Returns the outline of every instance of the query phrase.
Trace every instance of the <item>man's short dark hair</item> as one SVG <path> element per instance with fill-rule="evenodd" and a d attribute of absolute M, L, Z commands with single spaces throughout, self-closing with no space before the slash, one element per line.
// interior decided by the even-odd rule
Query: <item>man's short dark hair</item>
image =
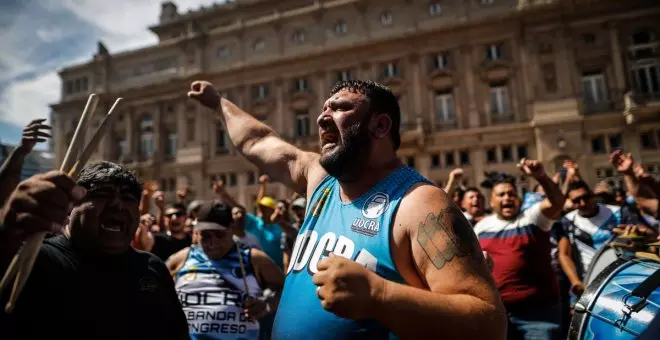
<path fill-rule="evenodd" d="M 373 81 L 353 80 L 336 82 L 331 91 L 331 96 L 344 89 L 349 91 L 362 94 L 368 98 L 369 110 L 372 113 L 379 113 L 387 114 L 390 118 L 392 122 L 390 133 L 395 151 L 399 148 L 401 141 L 400 132 L 401 114 L 398 100 L 389 88 L 384 85 Z"/>
<path fill-rule="evenodd" d="M 77 180 L 77 184 L 89 190 L 91 190 L 96 187 L 107 184 L 118 186 L 127 186 L 130 188 L 130 192 L 138 201 L 141 197 L 142 189 L 142 183 L 135 173 L 118 164 L 110 162 L 105 161 L 88 165 L 80 172 Z"/>
<path fill-rule="evenodd" d="M 482 195 L 481 191 L 476 187 L 469 187 L 462 190 L 461 191 L 459 197 L 460 201 L 462 201 L 467 193 L 470 192 L 476 192 L 480 195 Z"/>
<path fill-rule="evenodd" d="M 493 189 L 496 185 L 503 184 L 509 184 L 516 187 L 516 178 L 513 176 L 506 173 L 496 172 L 484 172 L 485 177 L 484 181 L 481 182 L 480 187 L 488 189 Z"/>
<path fill-rule="evenodd" d="M 591 191 L 589 187 L 586 182 L 585 182 L 581 180 L 580 181 L 574 182 L 568 185 L 567 194 L 575 190 L 584 189 L 589 192 Z"/>

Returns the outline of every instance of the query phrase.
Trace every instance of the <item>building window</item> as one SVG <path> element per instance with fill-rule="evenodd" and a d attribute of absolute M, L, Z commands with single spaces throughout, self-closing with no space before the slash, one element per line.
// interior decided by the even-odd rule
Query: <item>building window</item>
<path fill-rule="evenodd" d="M 260 84 L 260 85 L 253 86 L 252 93 L 253 99 L 258 100 L 263 100 L 267 98 L 268 96 L 268 86 L 264 84 Z"/>
<path fill-rule="evenodd" d="M 445 162 L 445 166 L 448 167 L 452 167 L 456 166 L 455 157 L 453 150 L 452 152 L 445 152 L 444 154 Z"/>
<path fill-rule="evenodd" d="M 486 47 L 486 60 L 488 61 L 492 61 L 499 60 L 503 59 L 503 45 L 501 44 L 491 44 L 487 46 Z"/>
<path fill-rule="evenodd" d="M 176 158 L 178 137 L 176 132 L 169 132 L 167 135 L 166 156 L 168 158 Z"/>
<path fill-rule="evenodd" d="M 442 9 L 440 4 L 438 3 L 433 3 L 429 5 L 429 13 L 431 16 L 435 16 L 441 14 Z"/>
<path fill-rule="evenodd" d="M 72 94 L 74 90 L 74 85 L 72 80 L 68 80 L 67 82 L 66 80 L 66 94 Z"/>
<path fill-rule="evenodd" d="M 337 81 L 348 81 L 353 80 L 352 72 L 349 70 L 340 70 L 342 71 L 337 71 Z"/>
<path fill-rule="evenodd" d="M 460 165 L 468 165 L 470 164 L 469 155 L 469 151 L 465 150 L 463 150 L 459 152 L 459 159 Z"/>
<path fill-rule="evenodd" d="M 519 160 L 524 158 L 528 158 L 528 149 L 526 145 L 518 145 L 517 148 L 517 156 Z"/>
<path fill-rule="evenodd" d="M 431 157 L 431 167 L 434 168 L 439 168 L 440 166 L 440 156 L 437 154 L 432 154 Z"/>
<path fill-rule="evenodd" d="M 449 54 L 447 53 L 439 53 L 441 54 L 434 55 L 432 59 L 433 67 L 434 70 L 446 69 L 449 68 Z"/>
<path fill-rule="evenodd" d="M 629 47 L 630 54 L 632 58 L 631 59 L 639 60 L 640 59 L 650 59 L 654 58 L 657 53 L 660 46 L 660 42 L 657 38 L 654 33 L 649 30 L 640 30 L 631 35 L 631 43 Z"/>
<path fill-rule="evenodd" d="M 195 117 L 191 116 L 187 117 L 186 124 L 186 133 L 187 141 L 190 142 L 194 142 L 195 140 L 196 130 Z"/>
<path fill-rule="evenodd" d="M 437 122 L 449 124 L 455 123 L 456 118 L 454 102 L 453 94 L 449 91 L 450 92 L 436 92 L 435 99 L 435 103 L 436 119 L 439 121 Z"/>
<path fill-rule="evenodd" d="M 385 78 L 389 78 L 398 77 L 399 75 L 399 70 L 398 65 L 394 62 L 388 62 L 383 69 L 383 75 Z"/>
<path fill-rule="evenodd" d="M 497 152 L 496 148 L 490 148 L 486 150 L 486 159 L 489 164 L 497 163 Z"/>
<path fill-rule="evenodd" d="M 622 148 L 622 135 L 620 134 L 612 134 L 608 136 L 609 144 L 610 149 L 608 150 L 611 152 L 618 150 Z"/>
<path fill-rule="evenodd" d="M 640 143 L 643 149 L 655 149 L 659 146 L 658 145 L 654 137 L 654 136 L 653 132 L 645 132 L 640 134 Z"/>
<path fill-rule="evenodd" d="M 224 59 L 222 60 L 229 58 L 230 54 L 229 47 L 226 45 L 222 45 L 217 48 L 216 56 L 220 59 Z"/>
<path fill-rule="evenodd" d="M 556 93 L 558 88 L 557 89 L 556 73 L 555 64 L 551 62 L 550 63 L 546 63 L 541 66 L 545 88 L 548 93 Z"/>
<path fill-rule="evenodd" d="M 390 11 L 383 11 L 380 15 L 380 21 L 382 25 L 387 26 L 391 25 L 393 20 L 393 19 L 392 15 Z"/>
<path fill-rule="evenodd" d="M 586 45 L 591 45 L 595 44 L 596 40 L 596 35 L 592 33 L 583 33 L 582 36 L 583 43 Z"/>
<path fill-rule="evenodd" d="M 264 50 L 265 46 L 265 42 L 262 38 L 258 38 L 254 40 L 252 47 L 255 52 L 258 52 Z"/>
<path fill-rule="evenodd" d="M 508 90 L 506 84 L 490 84 L 490 95 L 491 99 L 490 101 L 491 109 L 491 113 L 492 113 L 498 116 L 505 116 L 509 114 L 509 105 Z"/>
<path fill-rule="evenodd" d="M 505 162 L 513 162 L 514 157 L 513 159 L 512 147 L 510 146 L 503 146 L 501 147 L 502 157 L 502 161 Z"/>
<path fill-rule="evenodd" d="M 660 93 L 660 65 L 656 62 L 655 64 L 635 65 L 631 70 L 631 77 L 633 84 L 634 90 L 643 95 L 656 94 Z"/>
<path fill-rule="evenodd" d="M 294 79 L 293 84 L 294 92 L 304 92 L 308 91 L 309 88 L 308 87 L 307 79 L 305 78 L 296 78 L 298 79 Z"/>
<path fill-rule="evenodd" d="M 256 177 L 254 172 L 252 171 L 251 171 L 247 173 L 247 185 L 254 185 L 256 182 Z"/>
<path fill-rule="evenodd" d="M 88 77 L 83 77 L 82 80 L 82 89 L 83 91 L 87 91 L 88 89 Z"/>
<path fill-rule="evenodd" d="M 139 124 L 140 128 L 140 155 L 143 157 L 149 157 L 153 156 L 154 151 L 153 138 L 153 120 L 151 114 L 144 114 Z"/>
<path fill-rule="evenodd" d="M 604 136 L 600 135 L 602 136 L 598 136 L 591 139 L 591 148 L 593 153 L 596 154 L 603 154 L 607 152 L 606 149 Z"/>
<path fill-rule="evenodd" d="M 411 156 L 410 156 L 406 158 L 406 164 L 411 168 L 415 168 L 415 158 Z"/>
<path fill-rule="evenodd" d="M 74 92 L 77 93 L 81 91 L 81 80 L 78 78 L 79 79 L 75 79 L 74 84 Z"/>
<path fill-rule="evenodd" d="M 292 37 L 291 38 L 293 43 L 296 44 L 301 44 L 305 42 L 305 31 L 302 29 L 297 29 L 292 33 Z"/>
<path fill-rule="evenodd" d="M 483 5 L 492 5 L 494 2 L 494 0 L 480 0 L 480 4 Z"/>
<path fill-rule="evenodd" d="M 237 175 L 234 173 L 230 173 L 229 176 L 229 186 L 236 186 L 237 184 Z"/>
<path fill-rule="evenodd" d="M 224 127 L 221 122 L 216 122 L 216 127 L 215 131 L 216 137 L 216 153 L 217 155 L 224 154 L 228 153 L 228 149 L 229 143 L 227 132 L 226 134 Z"/>
<path fill-rule="evenodd" d="M 348 27 L 346 21 L 342 19 L 336 21 L 334 27 L 334 33 L 339 36 L 347 34 L 347 31 Z"/>
<path fill-rule="evenodd" d="M 123 161 L 124 157 L 128 156 L 128 146 L 127 142 L 125 138 L 118 138 L 116 141 L 116 150 L 117 160 L 121 162 Z"/>
<path fill-rule="evenodd" d="M 302 111 L 295 113 L 295 137 L 308 137 L 310 134 L 310 120 L 308 112 Z"/>
<path fill-rule="evenodd" d="M 601 73 L 587 73 L 582 76 L 583 103 L 588 107 L 601 103 L 607 100 L 607 94 L 604 75 Z"/>

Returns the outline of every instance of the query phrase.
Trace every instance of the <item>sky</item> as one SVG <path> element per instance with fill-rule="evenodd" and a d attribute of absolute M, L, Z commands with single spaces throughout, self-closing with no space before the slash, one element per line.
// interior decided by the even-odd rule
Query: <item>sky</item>
<path fill-rule="evenodd" d="M 90 60 L 96 52 L 98 41 L 102 41 L 111 53 L 119 52 L 156 44 L 158 39 L 147 27 L 156 24 L 160 13 L 161 0 L 0 0 L 0 45 L 2 49 L 0 56 L 0 139 L 2 143 L 16 144 L 20 139 L 22 128 L 33 119 L 50 117 L 49 105 L 61 100 L 61 81 L 57 73 L 62 68 Z M 175 0 L 180 13 L 221 2 L 212 0 Z"/>

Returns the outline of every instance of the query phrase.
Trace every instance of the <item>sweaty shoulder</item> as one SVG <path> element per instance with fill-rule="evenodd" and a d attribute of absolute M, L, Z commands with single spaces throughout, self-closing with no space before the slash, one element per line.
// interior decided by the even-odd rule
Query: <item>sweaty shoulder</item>
<path fill-rule="evenodd" d="M 314 191 L 321 182 L 328 174 L 319 163 L 320 154 L 313 152 L 305 152 L 305 161 L 307 165 L 306 169 L 307 173 L 307 180 L 306 197 L 311 197 Z"/>

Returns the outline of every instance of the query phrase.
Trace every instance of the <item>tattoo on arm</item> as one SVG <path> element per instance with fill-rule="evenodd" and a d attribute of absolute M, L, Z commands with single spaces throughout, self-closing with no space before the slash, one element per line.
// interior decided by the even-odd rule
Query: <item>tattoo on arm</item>
<path fill-rule="evenodd" d="M 424 221 L 419 224 L 417 235 L 417 240 L 423 250 L 437 269 L 441 269 L 456 257 L 463 257 L 473 255 L 478 252 L 476 250 L 476 237 L 458 209 L 454 207 L 450 207 L 440 210 L 437 214 L 429 213 Z"/>

